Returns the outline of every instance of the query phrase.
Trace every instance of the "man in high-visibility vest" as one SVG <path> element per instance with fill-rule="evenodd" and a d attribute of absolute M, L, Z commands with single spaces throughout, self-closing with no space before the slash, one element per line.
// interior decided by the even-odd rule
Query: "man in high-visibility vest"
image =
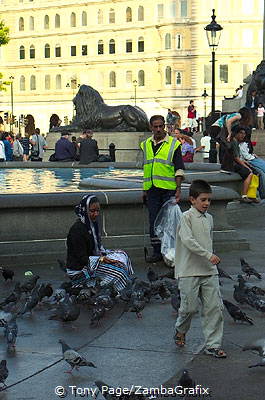
<path fill-rule="evenodd" d="M 163 116 L 159 115 L 153 115 L 150 120 L 150 125 L 153 135 L 143 142 L 140 145 L 143 152 L 144 160 L 143 201 L 146 202 L 149 212 L 150 236 L 153 254 L 145 260 L 150 263 L 158 262 L 162 260 L 161 249 L 161 243 L 154 231 L 154 223 L 157 215 L 164 203 L 174 196 L 177 203 L 179 202 L 181 194 L 181 183 L 184 177 L 184 165 L 181 153 L 181 143 L 176 139 L 168 135 L 165 129 L 165 121 Z"/>

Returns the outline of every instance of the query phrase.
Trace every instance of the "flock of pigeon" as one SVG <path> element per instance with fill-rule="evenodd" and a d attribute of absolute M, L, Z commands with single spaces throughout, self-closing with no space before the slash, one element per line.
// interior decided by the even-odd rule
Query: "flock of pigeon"
<path fill-rule="evenodd" d="M 152 298 L 159 298 L 163 301 L 171 297 L 171 304 L 175 312 L 179 310 L 181 299 L 177 282 L 174 278 L 174 270 L 172 269 L 166 274 L 160 275 L 149 266 L 147 274 L 147 280 L 142 280 L 135 276 L 131 279 L 123 290 L 118 293 L 113 283 L 105 285 L 98 277 L 84 287 L 74 287 L 71 281 L 64 282 L 55 290 L 50 283 L 46 284 L 38 282 L 40 277 L 31 273 L 24 275 L 29 275 L 23 283 L 16 282 L 13 291 L 4 299 L 0 303 L 0 327 L 3 327 L 7 345 L 7 352 L 15 352 L 16 339 L 18 334 L 18 328 L 17 319 L 28 313 L 32 312 L 37 306 L 46 305 L 53 308 L 49 320 L 56 320 L 66 323 L 72 323 L 78 319 L 81 307 L 86 304 L 91 310 L 91 326 L 97 326 L 106 313 L 113 309 L 118 302 L 124 303 L 124 312 L 134 312 L 138 318 L 142 318 L 142 311 Z M 257 286 L 250 285 L 242 275 L 238 275 L 238 284 L 234 286 L 234 292 L 233 297 L 238 304 L 246 304 L 261 312 L 265 313 L 265 301 L 259 296 L 265 296 L 265 290 Z M 69 373 L 82 366 L 97 368 L 92 362 L 88 361 L 80 354 L 69 346 L 64 340 L 59 339 L 62 349 L 63 358 L 71 366 Z M 225 307 L 235 322 L 239 321 L 254 325 L 253 320 L 242 311 L 239 306 L 223 299 Z M 260 362 L 249 367 L 265 366 L 265 339 L 261 339 L 247 346 L 242 350 L 257 350 L 261 358 Z M 247 279 L 252 275 L 261 280 L 261 275 L 243 259 L 240 259 L 242 271 Z M 0 363 L 0 383 L 3 389 L 7 387 L 5 383 L 8 376 L 7 361 L 3 359 Z M 5 268 L 0 268 L 4 281 L 13 280 L 15 271 Z M 190 387 L 187 382 L 193 382 L 186 370 L 184 370 L 178 384 Z M 219 278 L 234 279 L 218 266 Z M 60 268 L 65 272 L 64 262 L 58 260 Z M 99 389 L 102 382 L 98 381 L 97 385 Z"/>

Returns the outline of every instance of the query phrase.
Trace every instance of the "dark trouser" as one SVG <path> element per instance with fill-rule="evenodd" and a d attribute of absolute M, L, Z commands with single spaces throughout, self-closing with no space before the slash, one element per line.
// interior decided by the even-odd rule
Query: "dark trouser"
<path fill-rule="evenodd" d="M 175 190 L 168 190 L 152 186 L 147 192 L 147 205 L 149 213 L 149 218 L 150 234 L 151 244 L 153 248 L 154 254 L 161 254 L 161 243 L 157 236 L 155 235 L 154 230 L 154 223 L 157 216 L 163 204 L 171 198 L 175 196 Z"/>

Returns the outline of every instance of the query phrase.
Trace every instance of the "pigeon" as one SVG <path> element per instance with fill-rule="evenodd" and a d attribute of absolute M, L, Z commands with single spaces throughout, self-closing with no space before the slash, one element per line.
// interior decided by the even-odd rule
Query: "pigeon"
<path fill-rule="evenodd" d="M 242 275 L 238 275 L 238 279 L 239 287 L 243 289 L 247 292 L 251 292 L 257 295 L 265 296 L 265 290 L 257 286 L 251 285 L 245 281 Z"/>
<path fill-rule="evenodd" d="M 232 280 L 234 279 L 226 272 L 217 265 L 217 269 L 220 277 L 222 278 L 226 278 Z"/>
<path fill-rule="evenodd" d="M 14 272 L 13 270 L 2 267 L 0 267 L 0 272 L 2 272 L 2 275 L 5 280 L 5 281 L 9 280 L 13 281 L 12 280 L 14 276 Z"/>
<path fill-rule="evenodd" d="M 245 351 L 249 350 L 256 351 L 258 352 L 261 358 L 260 362 L 254 365 L 250 365 L 249 368 L 257 367 L 259 366 L 264 367 L 265 365 L 265 339 L 259 339 L 254 342 L 250 344 L 244 346 L 242 350 Z"/>
<path fill-rule="evenodd" d="M 5 380 L 7 379 L 9 372 L 7 368 L 7 362 L 6 360 L 2 360 L 0 363 L 0 383 L 4 386 L 2 387 L 7 387 L 6 383 L 5 385 Z"/>
<path fill-rule="evenodd" d="M 194 382 L 189 374 L 188 370 L 186 369 L 185 368 L 182 372 L 182 374 L 179 380 L 178 385 L 182 387 L 183 388 L 193 388 L 195 386 L 195 382 Z"/>
<path fill-rule="evenodd" d="M 2 308 L 9 304 L 10 303 L 17 303 L 20 298 L 22 293 L 21 289 L 20 284 L 18 281 L 15 285 L 14 291 L 2 302 L 0 304 L 0 308 Z"/>
<path fill-rule="evenodd" d="M 153 282 L 157 280 L 158 280 L 158 275 L 150 266 L 148 269 L 147 275 L 147 279 L 148 277 L 149 282 Z"/>
<path fill-rule="evenodd" d="M 57 261 L 61 270 L 65 273 L 67 272 L 66 264 L 65 261 L 61 260 L 62 259 L 57 259 Z"/>
<path fill-rule="evenodd" d="M 171 267 L 170 271 L 165 274 L 159 275 L 159 277 L 157 278 L 162 279 L 167 278 L 171 279 L 175 279 L 174 272 L 175 272 L 173 267 L 172 269 Z"/>
<path fill-rule="evenodd" d="M 236 302 L 240 303 L 241 304 L 247 303 L 247 300 L 245 290 L 236 285 L 234 285 L 234 291 L 233 296 Z"/>
<path fill-rule="evenodd" d="M 71 366 L 71 370 L 69 371 L 64 371 L 71 374 L 75 367 L 78 371 L 78 368 L 82 366 L 86 366 L 96 368 L 96 367 L 93 363 L 88 361 L 76 351 L 69 346 L 64 340 L 60 339 L 59 342 L 62 346 L 62 351 L 64 360 Z"/>
<path fill-rule="evenodd" d="M 247 263 L 246 262 L 243 258 L 240 258 L 242 272 L 243 271 L 249 279 L 251 275 L 252 275 L 256 276 L 260 281 L 262 278 L 262 276 L 252 267 Z"/>
<path fill-rule="evenodd" d="M 143 310 L 146 304 L 145 298 L 144 296 L 144 292 L 140 290 L 136 290 L 138 291 L 133 291 L 129 302 L 128 303 L 126 309 L 125 307 L 125 311 L 135 312 L 138 319 L 143 317 L 142 316 L 141 311 Z"/>
<path fill-rule="evenodd" d="M 53 294 L 53 289 L 51 284 L 49 283 L 47 284 L 42 284 L 39 289 L 38 291 L 39 301 L 41 302 L 45 297 L 50 298 Z"/>
<path fill-rule="evenodd" d="M 223 302 L 228 312 L 232 318 L 233 318 L 234 322 L 239 321 L 246 322 L 250 324 L 251 325 L 253 325 L 253 320 L 249 317 L 236 305 L 226 300 L 223 300 Z"/>
<path fill-rule="evenodd" d="M 105 305 L 97 304 L 96 304 L 92 310 L 92 314 L 90 322 L 90 325 L 93 326 L 99 323 L 100 319 L 102 319 L 104 317 L 106 310 L 104 306 Z"/>
<path fill-rule="evenodd" d="M 28 298 L 25 303 L 23 309 L 17 314 L 20 315 L 24 315 L 24 314 L 29 312 L 32 313 L 33 307 L 34 309 L 37 305 L 39 301 L 39 297 L 38 293 L 40 286 L 36 286 L 32 291 L 31 295 Z"/>
<path fill-rule="evenodd" d="M 33 275 L 26 281 L 21 285 L 21 288 L 22 292 L 28 293 L 32 291 L 36 285 L 37 281 L 40 277 L 37 275 L 35 276 Z"/>
<path fill-rule="evenodd" d="M 77 320 L 80 314 L 80 308 L 78 304 L 76 304 L 76 300 L 75 296 L 71 296 L 71 298 L 67 293 L 65 297 L 65 298 L 60 301 L 58 305 L 57 309 L 55 313 L 49 317 L 49 320 L 56 320 L 64 322 L 71 322 Z"/>
<path fill-rule="evenodd" d="M 98 295 L 95 299 L 95 304 L 98 305 L 102 305 L 105 309 L 107 311 L 111 310 L 114 307 L 115 303 L 113 299 L 108 295 L 107 295 L 101 294 L 103 295 Z"/>
<path fill-rule="evenodd" d="M 6 323 L 4 331 L 4 336 L 6 337 L 7 343 L 7 350 L 10 351 L 10 352 L 15 350 L 15 345 L 18 332 L 18 327 L 16 321 L 16 315 L 14 315 L 12 319 L 7 323 Z"/>

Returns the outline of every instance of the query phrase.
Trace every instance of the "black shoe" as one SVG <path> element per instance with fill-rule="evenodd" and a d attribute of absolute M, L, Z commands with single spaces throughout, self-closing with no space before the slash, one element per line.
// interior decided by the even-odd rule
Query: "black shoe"
<path fill-rule="evenodd" d="M 163 260 L 162 254 L 152 254 L 154 255 L 148 256 L 146 258 L 146 262 L 149 263 L 155 263 Z"/>

